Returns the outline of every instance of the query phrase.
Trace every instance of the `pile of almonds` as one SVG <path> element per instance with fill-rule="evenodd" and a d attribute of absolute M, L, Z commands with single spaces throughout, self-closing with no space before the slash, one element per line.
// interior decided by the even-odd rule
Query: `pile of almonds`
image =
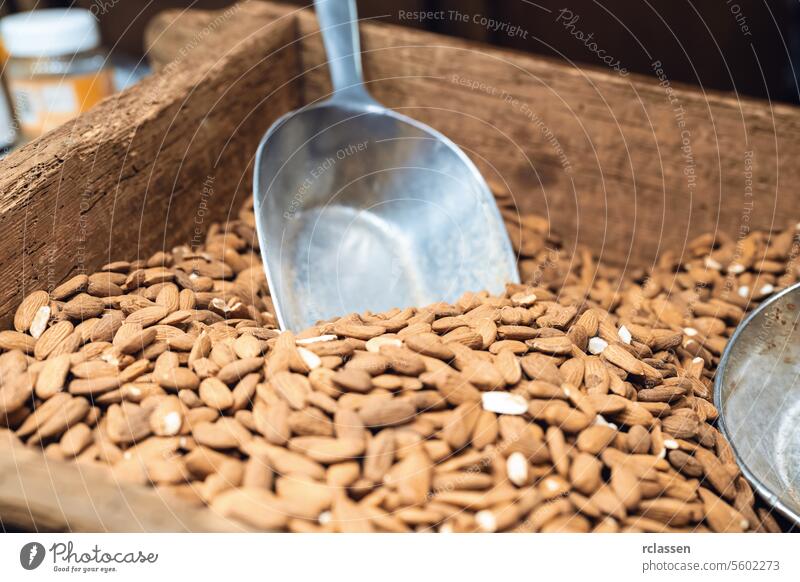
<path fill-rule="evenodd" d="M 47 456 L 107 467 L 113 479 L 149 485 L 257 529 L 299 531 L 448 531 L 587 532 L 780 531 L 776 522 L 758 501 L 737 467 L 729 445 L 713 425 L 718 413 L 710 401 L 714 371 L 728 336 L 748 309 L 761 299 L 797 279 L 795 226 L 780 233 L 752 232 L 736 241 L 706 236 L 692 242 L 683 258 L 665 254 L 652 272 L 626 273 L 596 264 L 589 251 L 565 252 L 547 232 L 547 224 L 536 216 L 515 216 L 504 210 L 526 284 L 509 286 L 504 296 L 468 292 L 455 303 L 346 316 L 295 334 L 277 331 L 258 251 L 251 204 L 226 226 L 212 226 L 203 248 L 179 247 L 142 261 L 110 263 L 93 275 L 78 275 L 53 290 L 29 293 L 14 316 L 14 330 L 0 331 L 0 427 L 0 438 L 42 448 Z"/>

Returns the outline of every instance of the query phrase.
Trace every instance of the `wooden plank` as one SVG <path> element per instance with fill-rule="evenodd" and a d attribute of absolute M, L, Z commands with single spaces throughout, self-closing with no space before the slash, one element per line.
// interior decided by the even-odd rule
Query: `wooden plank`
<path fill-rule="evenodd" d="M 278 116 L 298 105 L 298 91 L 290 81 L 299 65 L 294 41 L 296 30 L 291 18 L 232 38 L 260 3 L 247 3 L 207 35 L 196 36 L 197 42 L 161 73 L 99 104 L 95 109 L 18 150 L 0 163 L 0 314 L 7 319 L 22 296 L 38 288 L 50 289 L 75 272 L 90 271 L 115 258 L 133 259 L 176 244 L 190 242 L 197 229 L 203 230 L 214 220 L 223 219 L 235 211 L 251 189 L 251 161 L 261 135 Z M 212 60 L 196 49 L 215 38 L 226 39 Z"/>
<path fill-rule="evenodd" d="M 241 39 L 254 34 L 271 34 L 267 26 L 286 24 L 291 20 L 298 7 L 280 3 L 262 2 L 248 2 L 236 4 L 221 10 L 177 9 L 162 10 L 149 21 L 144 32 L 144 43 L 148 61 L 156 70 L 160 70 L 173 61 L 179 60 L 189 52 L 198 60 L 215 58 L 222 51 L 228 50 Z M 236 35 L 226 34 L 233 28 L 222 26 L 231 21 L 235 21 Z M 216 34 L 223 27 L 222 34 Z"/>
<path fill-rule="evenodd" d="M 493 183 L 506 184 L 521 209 L 546 215 L 553 229 L 569 244 L 588 244 L 603 262 L 641 266 L 649 265 L 665 248 L 681 252 L 687 240 L 703 232 L 721 232 L 735 238 L 753 228 L 772 228 L 800 218 L 800 201 L 790 190 L 800 177 L 796 159 L 800 149 L 800 109 L 726 95 L 700 92 L 666 81 L 663 86 L 650 79 L 583 68 L 388 25 L 364 24 L 362 30 L 365 69 L 372 93 L 386 105 L 432 125 L 466 149 Z M 306 101 L 326 97 L 330 88 L 321 41 L 313 14 L 299 15 Z"/>
<path fill-rule="evenodd" d="M 800 218 L 800 200 L 790 193 L 800 171 L 795 161 L 800 148 L 800 109 L 693 89 L 671 82 L 665 70 L 663 85 L 652 79 L 567 64 L 382 23 L 361 22 L 366 77 L 375 96 L 387 105 L 436 127 L 467 150 L 493 185 L 511 192 L 520 209 L 548 216 L 553 230 L 570 246 L 586 244 L 605 262 L 647 267 L 666 249 L 681 252 L 687 240 L 703 232 L 716 232 L 739 238 L 751 228 L 770 228 Z M 324 98 L 331 89 L 314 14 L 305 10 L 299 14 L 304 101 Z M 193 15 L 180 25 L 196 30 Z"/>
<path fill-rule="evenodd" d="M 221 516 L 208 509 L 191 505 L 150 488 L 118 482 L 99 467 L 73 462 L 55 461 L 47 458 L 38 451 L 10 441 L 8 432 L 0 431 L 0 530 L 92 532 L 218 532 L 249 531 L 244 525 Z"/>

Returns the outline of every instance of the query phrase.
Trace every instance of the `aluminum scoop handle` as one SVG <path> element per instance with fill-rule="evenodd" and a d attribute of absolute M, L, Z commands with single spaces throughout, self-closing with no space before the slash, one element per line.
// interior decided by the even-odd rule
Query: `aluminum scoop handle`
<path fill-rule="evenodd" d="M 358 18 L 355 0 L 315 0 L 314 4 L 323 39 L 333 86 L 333 93 L 331 100 L 341 101 L 374 102 L 364 86 L 358 26 Z"/>

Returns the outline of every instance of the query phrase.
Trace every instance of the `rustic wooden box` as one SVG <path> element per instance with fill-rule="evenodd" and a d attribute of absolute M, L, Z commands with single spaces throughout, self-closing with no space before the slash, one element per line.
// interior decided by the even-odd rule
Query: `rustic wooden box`
<path fill-rule="evenodd" d="M 751 228 L 771 229 L 800 216 L 800 202 L 792 190 L 800 175 L 800 111 L 794 108 L 672 85 L 665 70 L 660 81 L 584 68 L 375 22 L 361 23 L 365 71 L 372 94 L 382 102 L 441 130 L 469 153 L 501 196 L 512 197 L 521 210 L 544 214 L 567 245 L 587 244 L 607 263 L 646 268 L 666 249 L 680 253 L 691 236 L 712 230 L 736 238 Z M 165 13 L 152 24 L 147 36 L 152 58 L 161 72 L 0 161 L 0 314 L 7 322 L 21 298 L 34 289 L 51 288 L 80 270 L 90 271 L 113 259 L 142 257 L 193 239 L 201 204 L 209 205 L 199 229 L 226 218 L 250 193 L 253 155 L 261 135 L 279 115 L 329 94 L 330 86 L 317 24 L 312 12 L 260 2 L 247 2 L 221 12 Z M 119 485 L 89 470 L 45 461 L 32 451 L 0 451 L 0 512 L 4 527 L 86 530 L 168 531 L 237 529 L 209 512 L 169 505 L 152 491 Z"/>

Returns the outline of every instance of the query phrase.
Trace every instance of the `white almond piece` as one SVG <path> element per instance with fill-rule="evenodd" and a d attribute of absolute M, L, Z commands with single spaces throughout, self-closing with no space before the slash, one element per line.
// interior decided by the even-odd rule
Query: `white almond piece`
<path fill-rule="evenodd" d="M 608 421 L 601 414 L 597 414 L 594 420 L 593 424 L 598 425 L 606 426 L 611 428 L 617 431 L 617 425 Z"/>
<path fill-rule="evenodd" d="M 482 393 L 482 403 L 483 409 L 497 414 L 520 415 L 525 414 L 528 409 L 528 402 L 523 396 L 506 392 L 495 391 Z"/>
<path fill-rule="evenodd" d="M 29 332 L 31 336 L 37 339 L 43 334 L 47 327 L 51 312 L 50 305 L 44 305 L 39 308 L 33 318 L 29 328 Z"/>
<path fill-rule="evenodd" d="M 618 336 L 620 340 L 627 344 L 631 344 L 632 340 L 632 335 L 629 329 L 623 324 L 618 331 Z"/>
<path fill-rule="evenodd" d="M 529 470 L 528 461 L 522 453 L 517 451 L 512 453 L 506 460 L 506 467 L 508 479 L 515 485 L 518 487 L 522 487 L 528 482 Z"/>
<path fill-rule="evenodd" d="M 739 296 L 745 298 L 749 295 L 750 290 L 748 286 L 740 286 L 737 292 Z"/>
<path fill-rule="evenodd" d="M 694 328 L 688 327 L 684 328 L 683 327 L 683 331 L 686 336 L 691 337 L 698 335 L 698 331 Z"/>
<path fill-rule="evenodd" d="M 367 341 L 365 345 L 367 352 L 378 353 L 381 347 L 385 345 L 399 347 L 403 347 L 403 342 L 399 338 L 378 336 Z"/>
<path fill-rule="evenodd" d="M 588 343 L 588 349 L 590 353 L 594 355 L 598 355 L 602 353 L 608 346 L 607 342 L 601 338 L 596 336 L 591 338 Z"/>
<path fill-rule="evenodd" d="M 734 263 L 728 266 L 728 273 L 735 274 L 739 274 L 745 271 L 745 269 L 744 265 L 736 263 Z"/>
<path fill-rule="evenodd" d="M 519 293 L 514 295 L 511 297 L 512 303 L 518 306 L 525 307 L 530 307 L 536 302 L 537 298 L 535 294 L 523 294 Z"/>
<path fill-rule="evenodd" d="M 299 354 L 308 368 L 312 370 L 319 368 L 322 364 L 321 358 L 316 354 L 310 350 L 306 348 L 302 347 L 297 348 Z"/>
<path fill-rule="evenodd" d="M 497 521 L 493 513 L 488 510 L 481 510 L 475 514 L 475 520 L 480 530 L 486 533 L 494 533 L 497 529 Z"/>
<path fill-rule="evenodd" d="M 338 336 L 330 334 L 325 334 L 327 335 L 323 335 L 307 338 L 299 339 L 295 340 L 297 345 L 307 345 L 320 342 L 324 342 L 336 340 Z"/>
<path fill-rule="evenodd" d="M 767 295 L 773 293 L 774 289 L 774 285 L 768 283 L 764 285 L 763 285 L 760 290 L 759 290 L 762 295 Z"/>
<path fill-rule="evenodd" d="M 722 269 L 722 265 L 717 261 L 711 257 L 706 257 L 705 260 L 705 267 L 709 269 L 717 270 L 718 271 Z"/>
<path fill-rule="evenodd" d="M 165 415 L 162 423 L 165 436 L 170 436 L 178 434 L 180 432 L 183 420 L 181 414 L 176 410 Z"/>

